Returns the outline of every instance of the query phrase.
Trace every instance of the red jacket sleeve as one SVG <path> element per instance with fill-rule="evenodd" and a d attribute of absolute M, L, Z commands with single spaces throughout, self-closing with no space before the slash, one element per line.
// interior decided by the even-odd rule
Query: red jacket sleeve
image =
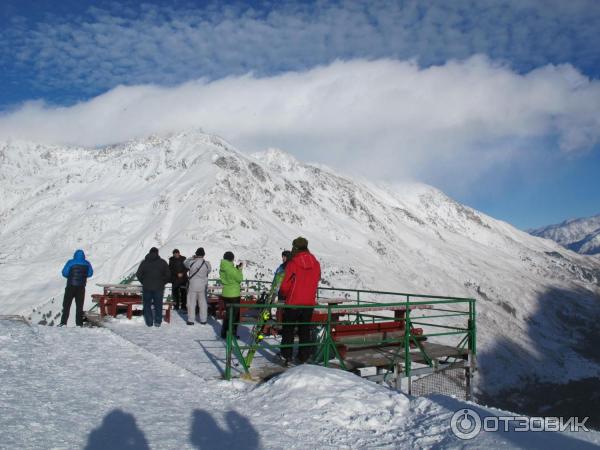
<path fill-rule="evenodd" d="M 296 276 L 295 277 L 295 272 L 296 268 L 293 259 L 286 264 L 285 270 L 285 274 L 279 292 L 286 298 L 292 290 L 294 285 Z"/>

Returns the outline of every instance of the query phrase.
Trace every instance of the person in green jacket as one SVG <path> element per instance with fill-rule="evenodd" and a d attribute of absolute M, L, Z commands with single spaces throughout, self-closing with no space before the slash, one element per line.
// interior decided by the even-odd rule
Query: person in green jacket
<path fill-rule="evenodd" d="M 225 309 L 225 314 L 221 330 L 221 338 L 225 339 L 228 330 L 229 320 L 233 320 L 233 334 L 237 337 L 237 324 L 240 318 L 240 312 L 239 308 L 235 308 L 233 312 L 233 318 L 229 318 L 229 310 L 228 305 L 233 304 L 240 303 L 241 299 L 241 283 L 243 279 L 243 263 L 239 263 L 236 267 L 234 264 L 234 255 L 231 251 L 226 251 L 220 264 L 220 269 L 219 273 L 222 286 L 222 290 L 221 297 L 224 303 Z"/>

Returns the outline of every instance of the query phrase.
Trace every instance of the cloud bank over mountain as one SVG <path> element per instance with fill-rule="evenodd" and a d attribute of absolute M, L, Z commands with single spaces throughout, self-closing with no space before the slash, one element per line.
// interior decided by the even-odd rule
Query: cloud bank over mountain
<path fill-rule="evenodd" d="M 282 148 L 304 159 L 391 181 L 403 178 L 416 178 L 442 186 L 450 179 L 459 177 L 463 188 L 469 188 L 493 169 L 530 164 L 559 155 L 564 157 L 588 151 L 600 140 L 600 81 L 588 79 L 570 65 L 546 66 L 522 75 L 481 55 L 462 61 L 450 61 L 440 66 L 421 68 L 415 61 L 375 60 L 339 61 L 310 70 L 260 78 L 251 74 L 212 81 L 201 79 L 170 87 L 152 85 L 120 86 L 90 100 L 66 107 L 31 101 L 17 109 L 0 116 L 0 139 L 23 139 L 47 143 L 101 146 L 155 133 L 168 133 L 196 127 L 224 136 L 237 146 L 252 151 L 273 147 Z"/>

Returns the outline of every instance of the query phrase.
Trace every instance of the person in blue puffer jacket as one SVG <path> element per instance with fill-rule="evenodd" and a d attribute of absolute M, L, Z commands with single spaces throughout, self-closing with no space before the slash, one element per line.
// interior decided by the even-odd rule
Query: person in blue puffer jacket
<path fill-rule="evenodd" d="M 76 326 L 83 326 L 83 307 L 85 295 L 85 288 L 87 279 L 93 277 L 93 270 L 92 266 L 86 259 L 83 250 L 79 249 L 75 251 L 73 259 L 68 260 L 62 270 L 62 274 L 67 280 L 63 301 L 63 308 L 60 327 L 66 325 L 68 320 L 71 306 L 73 299 L 75 299 L 76 305 Z"/>

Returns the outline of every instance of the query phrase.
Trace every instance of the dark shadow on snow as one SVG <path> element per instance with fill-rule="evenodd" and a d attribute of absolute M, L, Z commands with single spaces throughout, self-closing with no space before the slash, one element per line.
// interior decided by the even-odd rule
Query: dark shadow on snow
<path fill-rule="evenodd" d="M 528 362 L 529 372 L 518 374 L 522 377 L 519 385 L 512 388 L 499 390 L 491 381 L 485 381 L 480 386 L 483 394 L 478 396 L 477 401 L 503 409 L 531 416 L 558 417 L 590 417 L 585 426 L 600 429 L 600 377 L 592 377 L 569 381 L 566 375 L 570 365 L 569 356 L 575 354 L 594 364 L 600 364 L 600 298 L 590 291 L 583 289 L 564 290 L 555 288 L 548 290 L 539 296 L 537 308 L 529 317 L 523 319 L 527 325 L 527 335 L 536 348 L 536 353 L 528 352 L 527 345 L 516 342 L 508 336 L 498 340 L 492 347 L 478 354 L 478 364 L 481 369 L 487 366 L 504 367 L 503 371 L 509 372 L 515 358 Z M 536 373 L 554 366 L 554 372 L 548 374 L 552 382 L 542 382 Z M 480 326 L 479 333 L 485 332 Z"/>
<path fill-rule="evenodd" d="M 90 433 L 85 450 L 102 450 L 106 449 L 117 450 L 149 450 L 150 448 L 144 434 L 137 426 L 136 421 L 134 416 L 119 409 L 115 409 L 105 416 L 101 425 Z"/>
<path fill-rule="evenodd" d="M 197 339 L 196 341 L 200 346 L 211 362 L 219 371 L 220 375 L 224 377 L 225 373 L 225 367 L 226 363 L 225 359 L 216 355 L 211 352 L 209 348 L 207 348 L 201 340 Z"/>
<path fill-rule="evenodd" d="M 195 410 L 193 414 L 192 427 L 190 437 L 191 444 L 196 448 L 205 450 L 222 449 L 236 449 L 253 450 L 259 448 L 260 440 L 259 435 L 252 425 L 249 420 L 235 411 L 230 411 L 225 414 L 226 429 L 222 429 L 208 412 L 203 410 Z"/>

